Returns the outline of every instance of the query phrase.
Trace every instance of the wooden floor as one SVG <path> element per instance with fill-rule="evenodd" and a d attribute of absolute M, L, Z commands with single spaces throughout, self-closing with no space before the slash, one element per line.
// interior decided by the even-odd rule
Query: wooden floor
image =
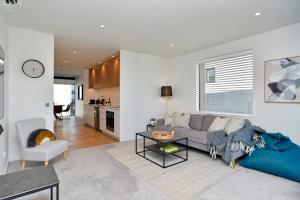
<path fill-rule="evenodd" d="M 71 117 L 71 119 L 66 119 L 62 122 L 57 120 L 54 125 L 55 129 L 55 134 L 57 139 L 63 139 L 68 141 L 69 143 L 69 150 L 79 149 L 106 144 L 114 143 L 118 141 L 92 128 L 85 126 L 83 120 L 79 118 L 75 117 Z"/>

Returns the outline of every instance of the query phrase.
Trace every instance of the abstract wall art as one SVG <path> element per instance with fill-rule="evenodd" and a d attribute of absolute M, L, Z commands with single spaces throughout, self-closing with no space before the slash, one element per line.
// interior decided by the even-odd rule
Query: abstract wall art
<path fill-rule="evenodd" d="M 0 118 L 1 120 L 4 116 L 4 53 L 0 45 Z"/>
<path fill-rule="evenodd" d="M 267 61 L 265 63 L 265 102 L 272 103 L 300 103 L 300 56 L 296 57 L 292 57 L 286 58 Z"/>

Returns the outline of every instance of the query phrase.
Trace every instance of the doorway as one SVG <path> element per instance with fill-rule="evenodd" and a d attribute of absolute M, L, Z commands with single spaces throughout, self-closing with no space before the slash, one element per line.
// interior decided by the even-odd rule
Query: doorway
<path fill-rule="evenodd" d="M 60 114 L 58 111 L 59 117 L 66 118 L 70 118 L 71 116 L 75 116 L 75 85 L 59 84 L 54 84 L 54 105 L 56 106 L 60 106 L 62 111 Z"/>

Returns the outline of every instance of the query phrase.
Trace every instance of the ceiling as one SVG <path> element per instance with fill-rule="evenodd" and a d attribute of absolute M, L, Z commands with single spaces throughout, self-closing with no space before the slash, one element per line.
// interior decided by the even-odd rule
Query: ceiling
<path fill-rule="evenodd" d="M 125 49 L 167 57 L 171 57 L 195 50 L 242 38 L 292 24 L 300 22 L 300 0 L 294 0 L 62 0 L 23 0 L 23 8 L 14 12 L 5 12 L 0 9 L 0 14 L 7 19 L 9 24 L 17 26 L 54 34 L 55 38 L 55 74 L 77 74 L 84 68 L 116 52 L 120 49 Z M 261 16 L 253 16 L 257 12 L 261 12 Z M 174 47 L 169 46 L 174 43 Z M 78 54 L 73 54 L 74 50 Z M 105 27 L 101 28 L 102 23 Z"/>

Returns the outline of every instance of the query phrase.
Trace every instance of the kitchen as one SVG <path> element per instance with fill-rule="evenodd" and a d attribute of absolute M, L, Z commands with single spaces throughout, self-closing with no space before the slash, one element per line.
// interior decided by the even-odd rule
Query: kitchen
<path fill-rule="evenodd" d="M 95 64 L 84 70 L 83 77 L 83 91 L 84 95 L 83 106 L 83 117 L 85 125 L 93 128 L 119 141 L 120 135 L 120 57 L 119 52 L 109 57 L 100 61 Z"/>

